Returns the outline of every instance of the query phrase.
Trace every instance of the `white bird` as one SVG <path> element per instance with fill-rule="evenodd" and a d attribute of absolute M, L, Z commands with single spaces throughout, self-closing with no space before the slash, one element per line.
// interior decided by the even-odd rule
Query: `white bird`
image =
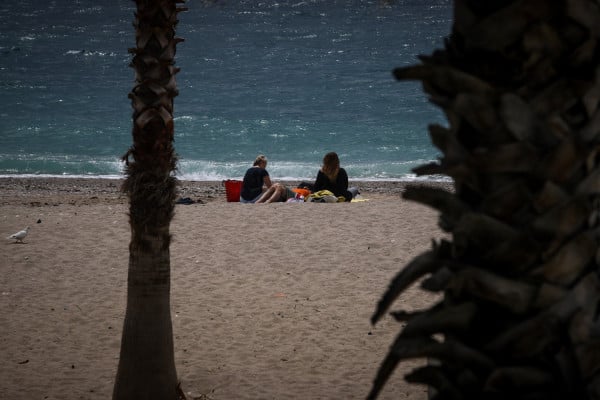
<path fill-rule="evenodd" d="M 25 229 L 18 232 L 9 236 L 7 239 L 14 239 L 17 241 L 14 243 L 23 243 L 23 240 L 27 235 L 30 228 L 28 225 Z"/>

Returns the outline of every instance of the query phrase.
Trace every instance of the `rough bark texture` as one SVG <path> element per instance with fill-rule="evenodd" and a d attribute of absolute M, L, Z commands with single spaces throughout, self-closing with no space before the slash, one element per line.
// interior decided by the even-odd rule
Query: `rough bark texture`
<path fill-rule="evenodd" d="M 449 240 L 441 240 L 399 272 L 380 301 L 371 322 L 375 323 L 387 312 L 402 291 L 420 279 L 425 290 L 443 293 L 443 301 L 420 313 L 397 311 L 392 315 L 406 322 L 379 369 L 369 398 L 375 398 L 398 363 L 409 358 L 427 358 L 431 362 L 406 376 L 407 381 L 428 384 L 435 399 L 600 399 L 600 282 L 599 278 L 600 154 L 600 2 L 591 0 L 497 0 L 491 1 L 455 0 L 453 29 L 443 49 L 423 58 L 420 65 L 394 70 L 397 80 L 420 79 L 431 100 L 445 112 L 449 126 L 430 126 L 430 138 L 443 154 L 439 161 L 416 169 L 419 174 L 444 174 L 454 179 L 454 192 L 415 187 L 406 191 L 404 197 L 436 208 L 440 213 L 440 226 L 451 235 Z"/>
<path fill-rule="evenodd" d="M 136 31 L 136 48 L 129 50 L 134 55 L 131 66 L 135 69 L 135 85 L 129 95 L 133 109 L 133 144 L 124 157 L 126 164 L 126 178 L 123 189 L 129 195 L 131 236 L 127 294 L 127 306 L 122 337 L 120 358 L 113 395 L 113 399 L 178 399 L 179 393 L 174 357 L 172 327 L 170 308 L 170 224 L 173 214 L 176 195 L 176 180 L 173 175 L 176 165 L 176 158 L 173 147 L 174 130 L 173 117 L 173 100 L 177 93 L 174 60 L 176 44 L 182 40 L 175 37 L 178 10 L 175 0 L 136 0 L 137 10 L 134 24 Z"/>

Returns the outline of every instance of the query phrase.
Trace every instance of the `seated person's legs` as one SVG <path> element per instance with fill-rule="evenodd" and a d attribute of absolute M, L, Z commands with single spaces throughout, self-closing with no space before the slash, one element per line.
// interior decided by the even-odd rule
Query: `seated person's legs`
<path fill-rule="evenodd" d="M 279 183 L 275 183 L 264 192 L 261 196 L 255 203 L 269 203 L 281 201 L 285 201 L 288 198 L 286 186 Z"/>
<path fill-rule="evenodd" d="M 273 184 L 272 186 L 266 189 L 258 199 L 255 203 L 263 203 L 267 201 L 272 195 L 275 189 Z"/>
<path fill-rule="evenodd" d="M 256 202 L 257 203 L 271 203 L 277 201 L 281 198 L 282 188 L 285 190 L 283 186 L 277 183 L 269 187 Z"/>
<path fill-rule="evenodd" d="M 273 185 L 275 186 L 274 192 L 271 197 L 266 201 L 269 203 L 276 202 L 281 200 L 285 192 L 285 188 L 282 184 L 278 184 Z"/>

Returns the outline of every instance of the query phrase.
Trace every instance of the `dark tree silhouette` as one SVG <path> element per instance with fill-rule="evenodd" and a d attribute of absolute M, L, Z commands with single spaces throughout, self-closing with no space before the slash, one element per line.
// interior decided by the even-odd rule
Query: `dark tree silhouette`
<path fill-rule="evenodd" d="M 412 260 L 392 281 L 371 320 L 376 323 L 405 289 L 419 280 L 423 289 L 444 294 L 440 302 L 421 312 L 393 311 L 394 318 L 406 322 L 378 371 L 369 399 L 375 399 L 399 362 L 412 357 L 431 360 L 405 377 L 408 381 L 429 385 L 435 399 L 600 399 L 600 282 L 599 278 L 600 154 L 600 3 L 592 0 L 492 0 L 455 0 L 453 29 L 443 49 L 421 58 L 421 65 L 394 70 L 397 79 L 420 79 L 432 102 L 443 110 L 450 125 L 429 127 L 431 139 L 442 154 L 440 161 L 416 169 L 419 174 L 444 174 L 454 179 L 454 191 L 412 187 L 403 196 L 440 210 L 440 225 L 450 237 L 433 244 L 432 249 Z"/>
<path fill-rule="evenodd" d="M 175 7 L 178 0 L 136 0 L 137 9 L 135 21 L 136 48 L 129 50 L 134 56 L 131 64 L 135 71 L 135 85 L 129 95 L 133 109 L 133 144 L 124 157 L 127 175 L 122 189 L 129 195 L 130 205 L 129 211 L 131 232 L 127 293 L 127 305 L 122 337 L 120 357 L 113 395 L 114 400 L 149 399 L 177 399 L 180 393 L 175 366 L 170 308 L 170 225 L 173 215 L 177 183 L 173 173 L 176 167 L 176 158 L 173 147 L 174 132 L 173 113 L 173 99 L 178 93 L 174 76 L 178 71 L 174 64 L 176 45 L 182 40 L 175 37 L 178 12 L 185 9 Z"/>

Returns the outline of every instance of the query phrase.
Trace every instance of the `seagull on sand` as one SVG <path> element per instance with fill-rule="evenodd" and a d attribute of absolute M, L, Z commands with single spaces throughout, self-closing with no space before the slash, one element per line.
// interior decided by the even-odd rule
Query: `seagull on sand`
<path fill-rule="evenodd" d="M 23 243 L 23 240 L 27 235 L 30 228 L 28 225 L 25 229 L 18 232 L 9 236 L 7 239 L 12 240 L 10 239 L 14 239 L 17 241 L 14 243 Z"/>

